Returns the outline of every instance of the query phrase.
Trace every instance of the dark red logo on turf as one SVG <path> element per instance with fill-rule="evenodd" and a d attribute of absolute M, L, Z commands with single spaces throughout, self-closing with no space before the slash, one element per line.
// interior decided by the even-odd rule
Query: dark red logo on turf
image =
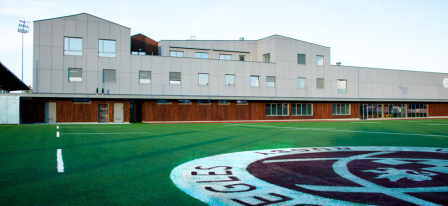
<path fill-rule="evenodd" d="M 428 148 L 399 148 L 377 147 L 346 147 L 342 148 L 298 148 L 290 149 L 246 152 L 221 155 L 194 161 L 193 165 L 201 164 L 202 169 L 206 162 L 223 165 L 227 159 L 231 161 L 225 167 L 211 169 L 212 173 L 204 173 L 203 177 L 197 178 L 198 167 L 194 168 L 196 173 L 190 182 L 197 192 L 203 188 L 207 191 L 211 191 L 209 199 L 217 198 L 214 202 L 204 201 L 210 204 L 219 202 L 231 205 L 268 205 L 280 203 L 295 205 L 335 205 L 358 204 L 385 205 L 448 205 L 448 156 L 446 149 Z M 210 185 L 202 187 L 203 182 Z M 234 196 L 227 196 L 231 192 Z M 192 194 L 191 190 L 185 192 Z M 221 177 L 227 174 L 227 178 Z M 191 178 L 186 175 L 186 179 Z"/>

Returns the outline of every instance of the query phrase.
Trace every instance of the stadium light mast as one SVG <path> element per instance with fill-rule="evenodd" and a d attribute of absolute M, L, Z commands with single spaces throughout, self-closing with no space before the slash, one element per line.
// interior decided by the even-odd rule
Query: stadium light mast
<path fill-rule="evenodd" d="M 30 23 L 24 20 L 19 20 L 18 30 L 16 30 L 20 33 L 22 33 L 22 79 L 21 79 L 23 83 L 23 69 L 24 59 L 23 61 L 24 53 L 24 34 L 28 33 L 29 31 L 29 26 L 25 24 L 28 23 Z M 23 89 L 22 92 L 23 94 Z"/>

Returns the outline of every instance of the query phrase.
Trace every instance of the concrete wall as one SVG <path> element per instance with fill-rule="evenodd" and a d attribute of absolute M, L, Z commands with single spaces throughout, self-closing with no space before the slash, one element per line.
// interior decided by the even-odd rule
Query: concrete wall
<path fill-rule="evenodd" d="M 0 124 L 19 124 L 20 108 L 20 103 L 19 96 L 0 96 Z"/>
<path fill-rule="evenodd" d="M 34 22 L 34 93 L 95 93 L 96 88 L 104 88 L 108 94 L 172 95 L 186 95 L 185 100 L 190 96 L 216 96 L 267 97 L 303 97 L 342 98 L 427 99 L 448 99 L 448 90 L 441 85 L 444 78 L 448 78 L 448 74 L 337 66 L 331 66 L 330 48 L 282 36 L 275 35 L 258 40 L 233 41 L 167 40 L 159 42 L 159 56 L 130 55 L 130 29 L 108 21 L 86 14 L 72 16 Z M 63 55 L 63 37 L 83 37 L 83 56 Z M 98 39 L 116 39 L 117 56 L 112 58 L 98 57 Z M 68 68 L 83 68 L 83 81 L 79 83 L 68 82 Z M 117 69 L 117 83 L 102 83 L 102 69 Z M 181 85 L 169 85 L 169 72 L 182 72 Z M 151 71 L 151 84 L 139 84 L 139 70 Z M 198 73 L 209 73 L 209 86 L 198 86 Z M 338 79 L 347 80 L 347 93 L 338 93 L 336 83 Z M 225 74 L 235 74 L 235 86 L 225 86 Z M 260 76 L 260 87 L 250 87 L 250 75 Z M 275 87 L 271 88 L 266 87 L 266 76 L 275 76 Z M 195 52 L 209 52 L 209 59 L 195 59 Z M 317 78 L 325 78 L 325 89 L 317 89 L 316 85 Z M 184 57 L 169 57 L 170 50 L 183 51 Z M 306 88 L 298 88 L 297 77 L 306 78 Z M 306 55 L 306 64 L 298 64 L 297 58 L 298 53 Z M 324 65 L 316 66 L 316 55 L 324 56 Z M 232 54 L 232 60 L 219 60 L 219 54 Z M 270 63 L 262 62 L 264 54 L 270 53 Z M 246 55 L 245 61 L 239 61 L 239 55 Z"/>

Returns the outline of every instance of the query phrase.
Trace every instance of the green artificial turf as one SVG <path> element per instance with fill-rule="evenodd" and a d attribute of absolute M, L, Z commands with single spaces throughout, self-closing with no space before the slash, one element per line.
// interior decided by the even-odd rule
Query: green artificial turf
<path fill-rule="evenodd" d="M 170 171 L 180 164 L 199 158 L 220 154 L 252 150 L 300 147 L 365 146 L 394 146 L 437 147 L 448 148 L 448 120 L 437 120 L 411 120 L 377 121 L 378 123 L 324 122 L 243 123 L 231 124 L 154 124 L 136 123 L 132 124 L 84 125 L 59 124 L 59 129 L 54 125 L 0 125 L 0 205 L 173 205 L 202 205 L 203 203 L 184 193 L 173 184 L 170 178 Z M 57 173 L 56 149 L 62 149 L 65 173 Z M 328 130 L 287 130 L 292 128 L 335 128 Z M 125 133 L 123 134 L 72 134 L 74 133 Z M 60 131 L 60 137 L 56 137 L 56 131 Z"/>

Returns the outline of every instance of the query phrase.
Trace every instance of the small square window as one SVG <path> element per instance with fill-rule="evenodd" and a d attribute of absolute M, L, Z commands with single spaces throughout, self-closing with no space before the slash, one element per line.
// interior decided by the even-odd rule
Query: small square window
<path fill-rule="evenodd" d="M 259 76 L 251 76 L 250 79 L 250 86 L 253 87 L 257 87 L 261 86 L 259 84 Z"/>
<path fill-rule="evenodd" d="M 208 53 L 202 52 L 196 52 L 195 54 L 195 58 L 199 58 L 208 59 Z"/>
<path fill-rule="evenodd" d="M 302 64 L 305 65 L 306 63 L 306 55 L 304 54 L 298 54 L 298 64 Z"/>
<path fill-rule="evenodd" d="M 99 40 L 99 57 L 116 57 L 116 41 L 114 40 Z"/>
<path fill-rule="evenodd" d="M 204 74 L 200 74 L 202 73 L 198 74 L 198 85 L 200 85 L 204 86 L 209 84 L 209 74 L 203 73 Z"/>
<path fill-rule="evenodd" d="M 275 87 L 275 76 L 267 76 L 266 79 L 266 87 Z"/>
<path fill-rule="evenodd" d="M 210 100 L 198 100 L 198 104 L 211 104 Z"/>
<path fill-rule="evenodd" d="M 235 75 L 233 74 L 226 74 L 225 77 L 225 86 L 235 86 Z"/>
<path fill-rule="evenodd" d="M 248 103 L 248 101 L 246 100 L 237 100 L 236 103 L 238 105 L 247 105 Z"/>
<path fill-rule="evenodd" d="M 340 93 L 346 93 L 347 89 L 347 80 L 337 80 L 337 92 Z"/>
<path fill-rule="evenodd" d="M 264 54 L 263 57 L 263 62 L 265 62 L 269 63 L 270 61 L 270 53 L 266 54 Z"/>
<path fill-rule="evenodd" d="M 245 61 L 245 55 L 240 55 L 239 58 L 240 61 Z"/>
<path fill-rule="evenodd" d="M 178 104 L 191 104 L 191 100 L 178 100 Z"/>
<path fill-rule="evenodd" d="M 170 72 L 169 75 L 169 80 L 170 84 L 177 85 L 181 84 L 181 72 Z"/>
<path fill-rule="evenodd" d="M 139 71 L 139 83 L 142 84 L 150 84 L 151 82 L 151 71 Z"/>
<path fill-rule="evenodd" d="M 103 69 L 103 83 L 116 83 L 116 70 L 114 69 Z"/>
<path fill-rule="evenodd" d="M 82 56 L 82 38 L 66 37 L 64 37 L 64 55 L 69 55 Z"/>
<path fill-rule="evenodd" d="M 229 100 L 218 100 L 217 103 L 219 105 L 229 105 L 230 104 Z"/>
<path fill-rule="evenodd" d="M 323 78 L 320 78 L 316 79 L 316 88 L 319 89 L 324 89 L 325 84 L 325 80 Z"/>
<path fill-rule="evenodd" d="M 69 68 L 69 82 L 82 82 L 82 69 L 80 68 Z"/>
<path fill-rule="evenodd" d="M 299 77 L 298 80 L 298 88 L 300 88 L 305 89 L 306 87 L 306 78 L 303 78 Z"/>
<path fill-rule="evenodd" d="M 317 55 L 316 58 L 316 65 L 319 66 L 323 66 L 324 64 L 324 56 L 320 55 Z"/>
<path fill-rule="evenodd" d="M 170 51 L 170 56 L 173 57 L 183 57 L 183 51 Z"/>
<path fill-rule="evenodd" d="M 220 54 L 219 57 L 219 59 L 224 60 L 232 60 L 232 55 L 230 54 Z"/>

